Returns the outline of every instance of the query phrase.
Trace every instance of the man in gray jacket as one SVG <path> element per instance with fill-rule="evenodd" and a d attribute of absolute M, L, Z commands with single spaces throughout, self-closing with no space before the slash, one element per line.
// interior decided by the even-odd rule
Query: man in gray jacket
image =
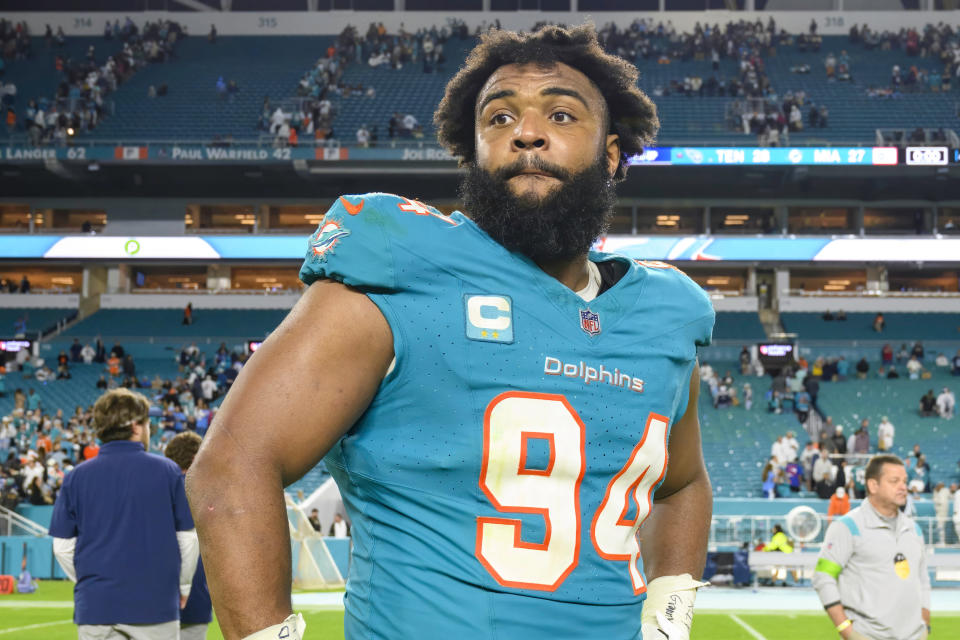
<path fill-rule="evenodd" d="M 831 620 L 842 637 L 848 640 L 923 640 L 928 636 L 930 619 L 930 583 L 923 539 L 918 525 L 900 511 L 907 498 L 907 475 L 902 461 L 896 456 L 884 454 L 875 456 L 868 463 L 865 471 L 867 498 L 860 506 L 834 521 L 828 528 L 815 571 L 813 585 Z"/>

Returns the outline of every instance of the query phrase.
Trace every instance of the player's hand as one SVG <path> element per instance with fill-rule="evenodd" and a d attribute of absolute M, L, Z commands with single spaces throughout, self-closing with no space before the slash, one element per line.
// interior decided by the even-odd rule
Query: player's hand
<path fill-rule="evenodd" d="M 185 608 L 186 604 L 187 604 L 188 596 L 185 596 L 181 595 L 180 598 L 180 608 L 181 610 Z"/>
<path fill-rule="evenodd" d="M 682 625 L 677 624 L 667 619 L 662 612 L 658 611 L 656 613 L 657 624 L 643 624 L 641 630 L 642 640 L 689 640 L 689 631 Z"/>

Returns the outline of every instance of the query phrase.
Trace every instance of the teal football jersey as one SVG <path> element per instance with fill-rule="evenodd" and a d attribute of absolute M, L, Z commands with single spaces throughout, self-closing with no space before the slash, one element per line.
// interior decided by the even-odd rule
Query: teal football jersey
<path fill-rule="evenodd" d="M 459 211 L 449 217 L 417 201 L 382 193 L 341 196 L 311 238 L 300 276 L 306 284 L 325 277 L 361 289 L 378 306 L 392 329 L 396 361 L 365 414 L 326 456 L 325 463 L 337 482 L 353 526 L 353 548 L 345 601 L 346 638 L 491 639 L 638 638 L 645 587 L 637 530 L 650 511 L 653 493 L 666 474 L 669 429 L 685 411 L 697 347 L 710 342 L 714 318 L 711 302 L 698 285 L 672 267 L 592 251 L 591 261 L 622 260 L 627 274 L 589 303 L 520 254 L 508 252 Z"/>

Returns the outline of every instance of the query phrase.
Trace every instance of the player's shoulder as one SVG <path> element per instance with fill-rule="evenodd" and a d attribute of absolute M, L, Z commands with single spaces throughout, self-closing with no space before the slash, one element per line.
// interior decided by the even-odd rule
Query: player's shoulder
<path fill-rule="evenodd" d="M 315 232 L 310 237 L 304 262 L 299 276 L 307 285 L 320 278 L 333 279 L 352 286 L 393 290 L 402 287 L 404 270 L 397 265 L 396 254 L 398 248 L 403 248 L 422 255 L 428 252 L 430 247 L 441 245 L 447 239 L 442 235 L 445 230 L 459 225 L 458 221 L 419 200 L 390 193 L 370 192 L 370 193 L 340 195 L 326 213 Z"/>
<path fill-rule="evenodd" d="M 420 219 L 438 218 L 449 224 L 456 224 L 451 219 L 436 208 L 417 199 L 396 194 L 381 192 L 369 192 L 360 194 L 344 194 L 338 197 L 326 215 L 344 213 L 360 221 L 377 222 L 383 222 L 381 216 L 395 218 L 398 223 Z M 376 218 L 373 220 L 365 220 L 372 217 Z M 368 215 L 364 216 L 365 211 Z"/>
<path fill-rule="evenodd" d="M 691 306 L 702 315 L 713 315 L 713 306 L 709 297 L 702 287 L 680 269 L 668 263 L 654 260 L 645 260 L 633 259 L 632 268 L 642 273 L 646 282 L 645 288 L 648 293 L 660 296 Z"/>

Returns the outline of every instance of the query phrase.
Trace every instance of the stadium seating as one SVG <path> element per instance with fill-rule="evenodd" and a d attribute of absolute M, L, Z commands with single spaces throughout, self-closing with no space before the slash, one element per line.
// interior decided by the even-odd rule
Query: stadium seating
<path fill-rule="evenodd" d="M 116 40 L 107 41 L 102 38 L 90 37 L 71 37 L 67 39 L 64 46 L 48 48 L 42 37 L 32 37 L 31 42 L 33 57 L 27 60 L 8 61 L 4 81 L 16 84 L 17 88 L 16 109 L 21 118 L 30 100 L 42 98 L 52 100 L 62 79 L 55 69 L 55 59 L 58 55 L 66 59 L 80 60 L 85 58 L 90 44 L 96 47 L 96 59 L 100 62 L 122 49 L 122 44 Z M 0 140 L 10 139 L 11 135 L 5 127 L 0 127 Z M 13 136 L 25 139 L 24 131 L 16 131 Z"/>
<path fill-rule="evenodd" d="M 780 313 L 781 322 L 786 332 L 798 334 L 801 339 L 812 340 L 824 339 L 829 340 L 842 340 L 909 341 L 911 345 L 915 340 L 960 340 L 960 314 L 952 313 L 883 313 L 886 324 L 884 331 L 879 334 L 873 331 L 872 326 L 876 313 L 848 313 L 846 321 L 823 321 L 821 313 L 793 312 Z"/>
<path fill-rule="evenodd" d="M 951 421 L 920 417 L 917 409 L 920 397 L 932 388 L 936 394 L 945 385 L 957 390 L 957 379 L 938 371 L 932 380 L 851 379 L 835 383 L 825 382 L 821 384 L 818 402 L 825 414 L 833 418 L 835 424 L 843 425 L 845 436 L 852 435 L 864 417 L 870 420 L 871 448 L 877 449 L 877 426 L 884 415 L 888 416 L 896 431 L 893 453 L 904 456 L 918 443 L 931 466 L 932 480 L 949 482 L 960 456 L 953 442 L 958 416 Z M 778 415 L 767 412 L 764 395 L 771 384 L 769 378 L 744 377 L 735 374 L 736 386 L 741 389 L 743 382 L 750 382 L 754 392 L 754 406 L 749 412 L 742 406 L 715 410 L 707 386 L 702 389 L 699 402 L 704 454 L 716 497 L 761 497 L 761 470 L 769 457 L 772 443 L 787 431 L 793 430 L 802 447 L 808 439 L 794 413 L 788 409 Z M 717 374 L 740 371 L 736 363 L 710 362 Z"/>
<path fill-rule="evenodd" d="M 12 337 L 15 333 L 14 327 L 21 320 L 25 320 L 27 328 L 27 334 L 31 336 L 39 332 L 43 332 L 55 327 L 59 321 L 76 315 L 76 310 L 60 308 L 1 308 L 0 313 L 0 337 Z"/>
<path fill-rule="evenodd" d="M 266 95 L 274 102 L 293 96 L 299 79 L 336 39 L 332 36 L 222 37 L 212 46 L 200 35 L 179 42 L 173 62 L 146 66 L 109 97 L 115 104 L 115 113 L 105 118 L 94 132 L 82 136 L 94 140 L 209 140 L 216 136 L 250 140 L 260 135 L 255 128 Z M 868 98 L 867 87 L 888 87 L 893 64 L 905 70 L 914 65 L 934 72 L 942 65 L 933 58 L 910 58 L 901 50 L 867 50 L 841 36 L 825 36 L 820 52 L 801 52 L 791 46 L 780 46 L 775 55 L 763 58 L 773 87 L 780 97 L 788 91 L 805 90 L 808 100 L 829 107 L 829 127 L 790 134 L 791 143 L 874 142 L 876 128 L 954 128 L 957 88 L 948 93 L 906 93 L 896 99 Z M 386 138 L 387 122 L 393 112 L 412 113 L 424 127 L 424 141 L 433 142 L 432 114 L 451 75 L 458 69 L 475 40 L 451 38 L 445 45 L 446 62 L 438 73 L 424 74 L 420 62 L 401 69 L 371 68 L 365 62 L 353 62 L 345 68 L 343 83 L 375 87 L 377 97 L 334 97 L 336 138 L 351 144 L 360 125 L 378 126 L 381 142 Z M 654 96 L 661 118 L 660 144 L 755 144 L 755 138 L 731 129 L 725 113 L 731 97 Z M 10 63 L 6 77 L 18 84 L 18 107 L 23 108 L 32 96 L 52 96 L 59 80 L 53 69 L 53 55 L 84 56 L 89 43 L 96 45 L 99 59 L 120 48 L 116 41 L 75 37 L 62 49 L 46 49 L 42 38 L 34 38 L 35 59 Z M 641 87 L 652 96 L 655 89 L 688 76 L 710 77 L 713 73 L 710 60 L 679 62 L 659 66 L 654 58 L 639 61 Z M 853 82 L 827 82 L 822 61 L 830 51 L 838 55 L 844 49 L 850 57 Z M 232 101 L 219 98 L 214 85 L 220 77 L 236 81 L 241 89 Z M 719 73 L 728 80 L 739 75 L 735 61 L 723 59 Z M 147 98 L 148 86 L 168 85 L 170 93 L 162 98 Z M 807 63 L 812 73 L 805 75 L 792 74 L 790 67 Z M 0 140 L 9 134 L 0 130 Z"/>
<path fill-rule="evenodd" d="M 218 336 L 255 339 L 263 337 L 277 326 L 289 311 L 281 309 L 250 309 L 238 310 L 207 309 L 195 311 L 192 325 L 182 325 L 182 309 L 104 309 L 84 319 L 61 334 L 63 338 L 79 337 L 88 339 L 99 335 L 122 339 L 127 337 L 138 338 L 165 337 L 200 340 Z"/>
<path fill-rule="evenodd" d="M 753 341 L 766 339 L 766 333 L 757 313 L 753 312 L 717 312 L 713 335 L 714 340 L 734 339 L 736 340 Z"/>

